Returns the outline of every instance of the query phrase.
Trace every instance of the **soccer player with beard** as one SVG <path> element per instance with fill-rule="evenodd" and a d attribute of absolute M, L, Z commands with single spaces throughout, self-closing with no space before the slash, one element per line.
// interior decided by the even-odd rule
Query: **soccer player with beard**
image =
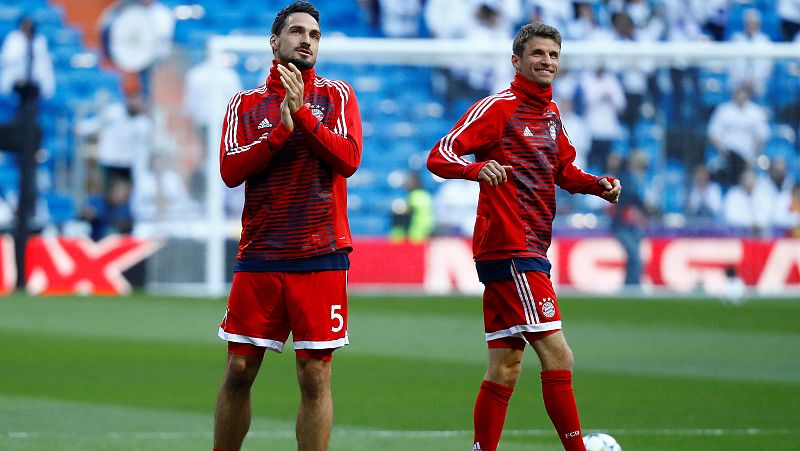
<path fill-rule="evenodd" d="M 245 183 L 245 204 L 242 216 L 242 231 L 226 313 L 218 333 L 228 344 L 227 362 L 215 409 L 214 450 L 239 450 L 251 422 L 251 389 L 266 350 L 281 352 L 291 332 L 296 355 L 296 370 L 301 396 L 295 428 L 299 451 L 327 450 L 332 425 L 333 407 L 330 386 L 332 352 L 348 343 L 346 276 L 352 244 L 346 212 L 346 179 L 356 171 L 362 156 L 362 130 L 355 93 L 349 84 L 316 76 L 314 68 L 321 37 L 318 12 L 311 3 L 300 1 L 283 8 L 274 19 L 270 40 L 274 61 L 264 86 L 235 94 L 228 106 L 222 130 L 220 166 L 222 178 L 230 188 Z"/>
<path fill-rule="evenodd" d="M 545 407 L 566 450 L 584 450 L 577 408 L 572 387 L 573 356 L 563 333 L 557 299 L 549 278 L 550 262 L 546 259 L 556 208 L 555 185 L 570 192 L 597 195 L 613 203 L 618 202 L 621 186 L 617 179 L 587 174 L 574 165 L 575 151 L 563 126 L 557 106 L 552 100 L 552 83 L 559 69 L 561 38 L 557 28 L 537 23 L 523 26 L 514 38 L 511 62 L 517 72 L 510 88 L 478 101 L 431 150 L 428 161 L 428 170 L 444 178 L 473 180 L 481 183 L 473 243 L 473 251 L 479 278 L 485 285 L 483 300 L 485 335 L 489 348 L 488 366 L 474 409 L 474 451 L 495 451 L 502 432 L 508 403 L 520 374 L 526 342 L 536 351 L 542 367 L 541 384 Z M 475 163 L 462 158 L 467 153 L 475 156 Z"/>

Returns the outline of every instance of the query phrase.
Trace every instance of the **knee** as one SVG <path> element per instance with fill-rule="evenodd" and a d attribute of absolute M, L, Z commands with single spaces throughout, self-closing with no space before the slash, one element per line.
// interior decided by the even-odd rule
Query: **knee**
<path fill-rule="evenodd" d="M 521 359 L 509 359 L 490 365 L 490 366 L 487 372 L 487 378 L 491 381 L 502 385 L 514 387 L 521 373 Z"/>
<path fill-rule="evenodd" d="M 565 345 L 554 349 L 549 354 L 548 352 L 547 358 L 542 359 L 542 364 L 543 370 L 572 370 L 574 359 L 573 353 L 570 347 Z"/>
<path fill-rule="evenodd" d="M 255 379 L 258 369 L 257 364 L 242 356 L 231 354 L 227 364 L 223 386 L 230 391 L 245 391 L 250 389 Z"/>
<path fill-rule="evenodd" d="M 309 401 L 315 401 L 324 398 L 330 390 L 330 370 L 329 363 L 321 360 L 311 359 L 309 360 L 304 360 L 298 363 L 298 381 L 302 398 Z"/>

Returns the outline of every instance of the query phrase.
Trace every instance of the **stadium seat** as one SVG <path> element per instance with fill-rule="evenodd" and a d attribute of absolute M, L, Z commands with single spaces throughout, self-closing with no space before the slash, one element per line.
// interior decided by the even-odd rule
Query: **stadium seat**
<path fill-rule="evenodd" d="M 19 188 L 19 182 L 20 178 L 18 169 L 15 160 L 10 158 L 6 158 L 7 161 L 0 163 L 0 195 L 6 196 L 5 195 L 10 192 L 17 192 Z"/>
<path fill-rule="evenodd" d="M 67 221 L 72 220 L 76 218 L 76 209 L 72 200 L 69 196 L 53 192 L 43 193 L 43 198 L 47 206 L 51 222 L 57 225 L 61 225 Z"/>

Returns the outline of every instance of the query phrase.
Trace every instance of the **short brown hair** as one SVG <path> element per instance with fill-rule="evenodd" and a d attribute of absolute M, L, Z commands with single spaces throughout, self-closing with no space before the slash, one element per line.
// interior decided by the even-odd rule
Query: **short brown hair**
<path fill-rule="evenodd" d="M 561 46 L 562 40 L 560 32 L 555 27 L 541 23 L 532 23 L 522 26 L 515 36 L 512 49 L 514 54 L 521 57 L 523 54 L 526 43 L 534 37 L 540 37 L 553 40 L 560 48 Z"/>
<path fill-rule="evenodd" d="M 274 20 L 271 30 L 273 35 L 280 35 L 284 27 L 285 22 L 289 15 L 296 13 L 305 13 L 311 15 L 317 22 L 319 25 L 320 17 L 319 12 L 314 6 L 314 5 L 306 1 L 295 1 L 295 2 L 287 6 L 278 12 Z"/>

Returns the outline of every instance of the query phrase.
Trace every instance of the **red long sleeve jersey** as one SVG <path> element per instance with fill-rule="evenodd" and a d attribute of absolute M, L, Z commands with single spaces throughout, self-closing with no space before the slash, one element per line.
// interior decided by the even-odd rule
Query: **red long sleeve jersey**
<path fill-rule="evenodd" d="M 599 195 L 605 190 L 598 184 L 600 178 L 586 173 L 574 165 L 575 151 L 563 127 L 557 106 L 551 99 L 551 87 L 543 88 L 518 74 L 509 89 L 485 98 L 474 104 L 446 135 L 434 146 L 429 155 L 427 166 L 430 171 L 444 178 L 460 178 L 476 181 L 481 168 L 489 159 L 512 167 L 507 182 L 493 188 L 482 181 L 473 240 L 473 253 L 476 261 L 502 259 L 516 257 L 545 257 L 551 241 L 553 220 L 556 212 L 555 189 L 556 184 L 569 192 Z M 472 163 L 461 157 L 474 153 L 476 162 Z"/>
<path fill-rule="evenodd" d="M 362 130 L 357 102 L 353 89 L 346 83 L 316 76 L 313 68 L 303 72 L 305 105 L 292 115 L 294 131 L 290 131 L 281 121 L 280 105 L 286 95 L 274 62 L 267 83 L 258 88 L 237 93 L 229 102 L 222 130 L 220 165 L 221 175 L 227 186 L 233 187 L 245 182 L 245 201 L 242 217 L 242 232 L 237 257 L 239 261 L 265 261 L 309 258 L 339 252 L 349 252 L 353 247 L 347 216 L 346 179 L 356 171 L 362 156 Z"/>

